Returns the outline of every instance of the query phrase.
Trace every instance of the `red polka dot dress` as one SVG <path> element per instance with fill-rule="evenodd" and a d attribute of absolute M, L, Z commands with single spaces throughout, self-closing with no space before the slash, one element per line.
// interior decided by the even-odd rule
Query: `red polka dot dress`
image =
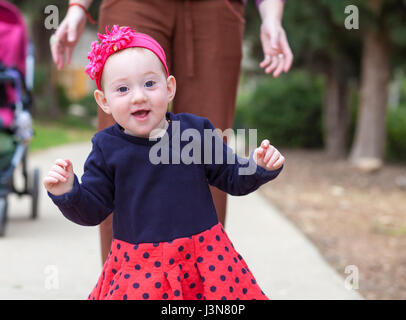
<path fill-rule="evenodd" d="M 204 299 L 213 300 L 235 300 L 268 299 L 259 286 L 244 260 L 236 250 L 223 229 L 222 225 L 218 223 L 210 229 L 190 237 L 180 238 L 170 242 L 142 243 L 135 245 L 115 239 L 112 244 L 112 248 L 98 281 L 87 299 L 99 299 L 176 300 L 200 300 Z"/>

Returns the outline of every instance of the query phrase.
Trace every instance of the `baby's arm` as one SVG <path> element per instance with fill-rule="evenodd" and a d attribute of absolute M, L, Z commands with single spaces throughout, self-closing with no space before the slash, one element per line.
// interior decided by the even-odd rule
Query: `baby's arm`
<path fill-rule="evenodd" d="M 113 211 L 114 205 L 114 187 L 112 179 L 107 171 L 103 156 L 97 144 L 93 140 L 93 148 L 84 165 L 84 173 L 79 184 L 78 177 L 74 174 L 71 162 L 67 160 L 58 159 L 44 180 L 44 185 L 51 199 L 55 203 L 66 218 L 80 225 L 93 226 L 100 223 Z"/>

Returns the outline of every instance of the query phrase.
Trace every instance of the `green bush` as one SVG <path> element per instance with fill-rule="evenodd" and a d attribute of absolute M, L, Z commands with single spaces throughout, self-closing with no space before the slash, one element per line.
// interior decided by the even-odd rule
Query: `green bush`
<path fill-rule="evenodd" d="M 406 105 L 403 105 L 394 110 L 392 109 L 388 109 L 387 120 L 387 129 L 386 152 L 386 156 L 388 160 L 393 161 L 399 161 L 406 162 Z"/>
<path fill-rule="evenodd" d="M 236 117 L 234 128 L 257 128 L 258 142 L 265 138 L 269 139 L 273 145 L 280 147 L 290 147 L 319 148 L 323 146 L 322 123 L 322 108 L 323 82 L 321 78 L 312 76 L 304 72 L 291 72 L 276 79 L 268 76 L 259 80 L 254 90 L 248 93 L 244 93 L 240 94 L 237 101 Z"/>

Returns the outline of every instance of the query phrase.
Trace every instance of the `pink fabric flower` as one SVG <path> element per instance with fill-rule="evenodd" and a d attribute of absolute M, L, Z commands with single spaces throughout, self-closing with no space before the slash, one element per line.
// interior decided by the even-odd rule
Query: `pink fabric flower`
<path fill-rule="evenodd" d="M 106 34 L 97 33 L 99 40 L 91 43 L 91 50 L 88 54 L 88 58 L 90 61 L 85 70 L 91 79 L 96 81 L 97 87 L 101 90 L 100 85 L 101 75 L 107 58 L 112 54 L 123 49 L 130 47 L 143 47 L 148 49 L 155 53 L 164 65 L 168 77 L 169 73 L 166 63 L 166 56 L 161 46 L 152 38 L 146 34 L 138 33 L 129 27 L 125 26 L 119 27 L 118 25 L 114 25 L 109 33 L 108 26 L 106 26 Z"/>

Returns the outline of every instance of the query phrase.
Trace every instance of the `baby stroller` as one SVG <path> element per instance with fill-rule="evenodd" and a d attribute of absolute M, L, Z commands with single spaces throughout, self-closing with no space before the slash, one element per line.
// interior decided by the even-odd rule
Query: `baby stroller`
<path fill-rule="evenodd" d="M 30 111 L 32 103 L 31 91 L 33 82 L 33 64 L 32 46 L 29 42 L 23 17 L 17 8 L 9 2 L 0 0 L 0 236 L 4 236 L 7 220 L 8 194 L 12 192 L 19 196 L 30 195 L 32 199 L 31 217 L 36 219 L 38 210 L 39 170 L 34 168 L 32 175 L 28 175 L 27 168 L 27 156 L 29 143 L 33 135 Z M 14 170 L 21 163 L 24 182 L 23 190 L 16 190 L 14 180 Z"/>

